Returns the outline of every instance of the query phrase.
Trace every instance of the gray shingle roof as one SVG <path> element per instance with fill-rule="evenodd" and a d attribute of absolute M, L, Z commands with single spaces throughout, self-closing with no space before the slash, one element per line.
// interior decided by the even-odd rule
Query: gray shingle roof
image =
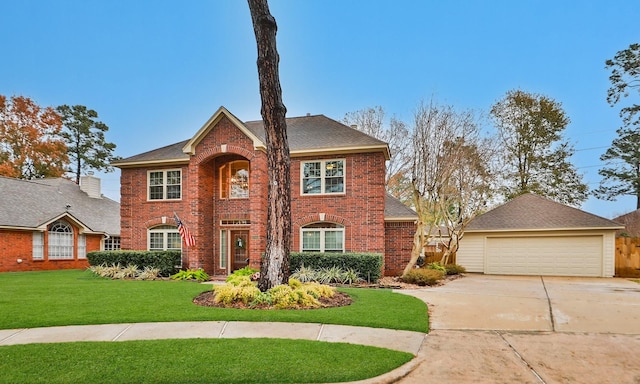
<path fill-rule="evenodd" d="M 608 229 L 615 229 L 621 227 L 618 223 L 572 207 L 568 206 L 531 193 L 519 196 L 498 207 L 475 218 L 467 227 L 467 231 L 535 230 L 552 229 L 585 229 L 589 228 Z"/>
<path fill-rule="evenodd" d="M 404 219 L 409 220 L 413 220 L 417 219 L 417 215 L 415 211 L 405 205 L 399 200 L 392 196 L 387 193 L 385 201 L 385 207 L 384 214 L 385 220 L 394 221 L 402 220 Z"/>
<path fill-rule="evenodd" d="M 287 118 L 287 133 L 290 152 L 318 150 L 347 150 L 361 148 L 373 148 L 388 151 L 387 144 L 382 141 L 327 117 L 323 115 L 315 115 L 299 117 Z M 112 162 L 115 166 L 135 163 L 173 161 L 180 162 L 189 160 L 189 155 L 183 152 L 183 148 L 190 140 L 180 142 Z M 266 141 L 263 120 L 242 123 L 248 131 L 265 143 Z M 221 107 L 225 112 L 229 113 Z"/>
<path fill-rule="evenodd" d="M 91 198 L 72 181 L 61 178 L 26 180 L 15 179 L 0 176 L 0 190 L 2 194 L 0 208 L 0 227 L 15 227 L 27 229 L 35 229 L 66 213 L 82 223 L 92 231 L 112 235 L 120 235 L 120 203 L 107 198 Z M 70 208 L 66 209 L 68 203 Z"/>
<path fill-rule="evenodd" d="M 286 119 L 287 125 L 287 134 L 291 152 L 292 151 L 334 148 L 369 147 L 370 146 L 385 146 L 386 143 L 355 129 L 338 122 L 323 115 L 308 116 L 289 118 Z M 263 120 L 245 122 L 244 125 L 265 143 L 265 134 Z"/>

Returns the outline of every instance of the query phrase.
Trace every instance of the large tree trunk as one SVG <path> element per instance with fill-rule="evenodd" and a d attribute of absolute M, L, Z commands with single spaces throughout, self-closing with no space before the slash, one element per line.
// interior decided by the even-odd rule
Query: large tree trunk
<path fill-rule="evenodd" d="M 286 108 L 283 103 L 278 69 L 279 57 L 276 47 L 276 35 L 277 27 L 275 19 L 269 12 L 267 0 L 248 0 L 257 44 L 258 56 L 257 63 L 262 104 L 261 113 L 264 123 L 267 146 L 268 186 L 268 199 L 266 249 L 262 258 L 260 278 L 258 284 L 259 289 L 264 292 L 272 287 L 287 281 L 289 274 L 289 260 L 291 232 L 290 157 L 286 129 Z"/>

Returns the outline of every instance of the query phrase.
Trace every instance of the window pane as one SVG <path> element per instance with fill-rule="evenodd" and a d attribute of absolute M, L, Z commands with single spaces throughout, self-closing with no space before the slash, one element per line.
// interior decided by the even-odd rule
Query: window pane
<path fill-rule="evenodd" d="M 32 256 L 34 260 L 42 260 L 44 257 L 44 244 L 43 235 L 45 235 L 41 232 L 34 232 L 33 235 L 32 252 Z"/>
<path fill-rule="evenodd" d="M 308 178 L 321 177 L 321 163 L 319 162 L 306 162 L 308 163 L 304 163 L 304 170 L 303 172 L 304 178 Z"/>
<path fill-rule="evenodd" d="M 175 185 L 173 186 L 167 186 L 167 199 L 180 199 L 181 195 L 181 186 L 179 185 Z"/>
<path fill-rule="evenodd" d="M 306 194 L 317 194 L 321 192 L 321 180 L 322 179 L 319 178 L 315 179 L 304 179 L 303 182 L 303 193 Z"/>
<path fill-rule="evenodd" d="M 220 234 L 220 268 L 226 268 L 227 264 L 227 232 L 226 230 L 222 230 Z"/>
<path fill-rule="evenodd" d="M 78 259 L 86 259 L 86 235 L 82 234 L 78 236 Z"/>
<path fill-rule="evenodd" d="M 231 167 L 231 171 L 230 188 L 231 188 L 230 195 L 231 198 L 249 198 L 249 163 L 245 161 L 237 161 L 232 163 Z"/>
<path fill-rule="evenodd" d="M 306 252 L 314 251 L 319 252 L 320 250 L 320 231 L 303 231 L 303 243 L 302 250 Z"/>
<path fill-rule="evenodd" d="M 150 238 L 150 247 L 149 245 L 150 250 L 160 250 L 164 249 L 164 234 L 162 233 L 156 233 L 152 232 L 149 234 Z"/>
<path fill-rule="evenodd" d="M 181 171 L 177 170 L 173 171 L 167 171 L 167 185 L 180 185 L 181 183 Z"/>
<path fill-rule="evenodd" d="M 163 199 L 163 186 L 151 186 L 150 189 L 150 193 L 149 198 L 152 199 Z"/>
<path fill-rule="evenodd" d="M 166 234 L 168 239 L 167 244 L 167 249 L 181 249 L 181 238 L 178 232 L 170 232 Z"/>
<path fill-rule="evenodd" d="M 343 177 L 330 177 L 332 178 L 327 178 L 325 181 L 325 193 L 339 193 L 344 192 Z"/>
<path fill-rule="evenodd" d="M 163 185 L 164 183 L 163 176 L 163 172 L 150 172 L 149 175 L 149 184 L 150 186 Z"/>
<path fill-rule="evenodd" d="M 325 251 L 329 252 L 330 251 L 343 251 L 343 231 L 337 231 L 325 230 Z"/>
<path fill-rule="evenodd" d="M 327 161 L 325 167 L 325 176 L 329 177 L 342 176 L 344 175 L 343 162 L 344 161 L 338 160 L 336 161 Z"/>

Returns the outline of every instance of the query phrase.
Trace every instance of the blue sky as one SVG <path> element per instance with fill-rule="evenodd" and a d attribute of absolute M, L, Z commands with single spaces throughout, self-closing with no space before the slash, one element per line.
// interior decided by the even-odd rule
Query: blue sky
<path fill-rule="evenodd" d="M 270 9 L 278 24 L 277 45 L 281 57 L 280 72 L 284 100 L 289 116 L 321 113 L 339 121 L 348 112 L 381 105 L 389 117 L 394 115 L 410 123 L 416 104 L 433 98 L 440 103 L 485 112 L 511 88 L 546 95 L 561 103 L 571 122 L 565 133 L 577 150 L 572 160 L 592 189 L 598 186 L 599 156 L 607 149 L 621 123 L 617 107 L 611 108 L 605 101 L 609 75 L 603 63 L 633 42 L 640 42 L 640 5 L 636 0 L 580 1 L 517 0 L 503 1 L 462 1 L 270 0 Z M 261 119 L 256 62 L 256 47 L 247 1 L 235 0 L 64 0 L 48 1 L 24 0 L 5 2 L 0 13 L 0 34 L 3 40 L 0 64 L 0 94 L 29 96 L 42 106 L 81 104 L 96 110 L 110 128 L 106 139 L 117 144 L 116 154 L 125 157 L 190 138 L 222 104 L 243 121 Z M 623 198 L 613 203 L 590 198 L 581 209 L 609 218 L 635 209 L 634 198 Z M 104 195 L 119 200 L 119 173 L 101 174 Z"/>

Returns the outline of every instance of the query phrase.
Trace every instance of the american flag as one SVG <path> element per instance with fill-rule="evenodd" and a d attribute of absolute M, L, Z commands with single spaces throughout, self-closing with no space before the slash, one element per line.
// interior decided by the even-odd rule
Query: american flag
<path fill-rule="evenodd" d="M 194 246 L 195 244 L 195 239 L 188 229 L 179 218 L 175 212 L 174 213 L 174 219 L 175 219 L 178 230 L 181 237 L 187 247 Z"/>

